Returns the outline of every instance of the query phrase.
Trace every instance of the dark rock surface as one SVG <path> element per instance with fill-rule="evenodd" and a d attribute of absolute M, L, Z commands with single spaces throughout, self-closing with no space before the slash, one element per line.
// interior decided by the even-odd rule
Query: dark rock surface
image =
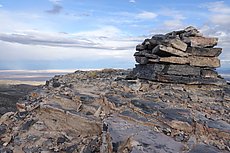
<path fill-rule="evenodd" d="M 74 73 L 63 76 L 57 76 L 50 80 L 41 89 L 31 93 L 24 100 L 17 104 L 19 111 L 5 114 L 0 118 L 0 152 L 14 152 L 18 153 L 25 152 L 71 152 L 120 153 L 124 152 L 135 153 L 143 152 L 150 153 L 156 152 L 169 153 L 176 152 L 180 153 L 217 152 L 230 152 L 230 121 L 229 117 L 230 109 L 230 85 L 224 85 L 219 86 L 213 85 L 194 85 L 163 83 L 137 79 L 135 80 L 127 80 L 126 77 L 131 71 L 123 70 L 104 70 L 100 71 L 78 71 Z M 61 86 L 53 86 L 58 82 Z"/>
<path fill-rule="evenodd" d="M 6 112 L 15 111 L 16 111 L 16 104 L 20 99 L 24 97 L 30 92 L 37 89 L 38 87 L 39 86 L 23 85 L 24 84 L 18 85 L 13 85 L 1 84 L 0 87 L 0 116 L 6 113 Z"/>

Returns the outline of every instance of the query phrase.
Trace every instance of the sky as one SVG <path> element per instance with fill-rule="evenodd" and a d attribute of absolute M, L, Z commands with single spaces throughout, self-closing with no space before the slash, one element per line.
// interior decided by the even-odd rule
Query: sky
<path fill-rule="evenodd" d="M 133 55 L 135 51 L 135 46 L 155 34 L 166 33 L 175 30 L 183 29 L 188 26 L 192 25 L 196 27 L 206 36 L 215 37 L 219 38 L 218 46 L 223 48 L 223 52 L 220 57 L 222 66 L 221 69 L 230 69 L 230 1 L 204 0 L 206 1 L 196 0 L 119 0 L 114 1 L 110 0 L 30 0 L 0 0 L 0 69 L 26 69 L 30 70 L 43 69 L 86 69 L 109 68 L 133 68 L 135 63 Z"/>

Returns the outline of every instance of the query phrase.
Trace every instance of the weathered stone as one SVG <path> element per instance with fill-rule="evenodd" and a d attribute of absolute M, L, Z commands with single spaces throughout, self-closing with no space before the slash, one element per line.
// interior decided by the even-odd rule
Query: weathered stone
<path fill-rule="evenodd" d="M 203 144 L 199 144 L 197 145 L 193 148 L 193 149 L 188 152 L 191 153 L 220 153 L 220 150 L 217 149 L 212 146 L 210 146 Z"/>
<path fill-rule="evenodd" d="M 170 42 L 169 43 L 173 46 L 171 47 L 178 49 L 182 51 L 186 51 L 187 47 L 187 44 L 182 41 L 179 39 L 172 39 L 168 41 Z"/>
<path fill-rule="evenodd" d="M 199 67 L 195 67 L 187 65 L 172 65 L 172 64 L 168 66 L 168 69 L 166 73 L 172 75 L 170 74 L 175 75 L 182 75 L 187 76 L 185 75 L 192 76 L 200 76 L 200 69 Z"/>
<path fill-rule="evenodd" d="M 188 55 L 188 54 L 182 51 L 171 47 L 167 47 L 162 45 L 159 45 L 155 47 L 152 51 L 152 53 L 160 56 L 161 57 L 169 56 L 174 55 L 183 57 L 187 57 Z"/>
<path fill-rule="evenodd" d="M 142 51 L 146 49 L 147 48 L 143 45 L 140 44 L 136 46 L 136 50 L 138 51 Z"/>
<path fill-rule="evenodd" d="M 145 49 L 150 50 L 151 50 L 158 44 L 154 44 L 158 42 L 157 41 L 150 39 L 145 39 L 145 41 L 141 44 L 145 46 Z"/>
<path fill-rule="evenodd" d="M 122 115 L 129 118 L 133 120 L 133 119 L 139 121 L 143 122 L 147 122 L 148 120 L 148 119 L 130 110 L 126 110 L 122 112 L 121 115 Z"/>
<path fill-rule="evenodd" d="M 211 69 L 201 69 L 201 76 L 207 78 L 218 78 L 219 76 L 217 72 Z"/>
<path fill-rule="evenodd" d="M 133 100 L 131 100 L 131 102 L 134 106 L 139 108 L 140 109 L 146 114 L 151 114 L 157 111 L 161 108 L 165 106 L 161 103 L 153 102 L 149 101 L 145 101 L 136 99 Z"/>
<path fill-rule="evenodd" d="M 194 77 L 184 76 L 168 75 L 164 75 L 158 74 L 153 78 L 143 78 L 146 79 L 153 80 L 163 82 L 175 83 L 190 84 L 204 84 L 209 85 L 207 84 L 214 85 L 226 85 L 226 81 L 222 79 L 208 78 Z"/>
<path fill-rule="evenodd" d="M 190 65 L 194 66 L 205 67 L 210 67 L 215 68 L 220 67 L 220 60 L 216 57 L 201 57 L 189 56 L 189 59 Z"/>
<path fill-rule="evenodd" d="M 30 120 L 29 120 L 22 125 L 21 129 L 22 131 L 26 131 L 29 130 L 29 129 L 33 124 L 37 122 L 37 120 L 32 119 Z"/>
<path fill-rule="evenodd" d="M 189 40 L 192 47 L 213 47 L 217 45 L 218 39 L 219 38 L 213 38 L 199 37 L 188 37 Z"/>
<path fill-rule="evenodd" d="M 209 48 L 193 47 L 188 47 L 186 51 L 188 53 L 194 56 L 203 56 L 218 57 L 221 53 L 222 52 L 222 48 Z"/>
<path fill-rule="evenodd" d="M 192 66 L 205 67 L 207 67 L 216 68 L 220 66 L 220 60 L 218 58 L 214 57 L 197 57 L 193 56 L 185 57 L 175 57 L 171 56 L 173 57 L 159 57 L 159 59 L 153 60 L 149 60 L 149 62 L 159 62 L 164 63 L 181 64 L 183 65 L 188 64 Z"/>
<path fill-rule="evenodd" d="M 189 64 L 189 59 L 188 58 L 180 57 L 176 57 L 173 56 L 169 57 L 161 57 L 159 58 L 159 62 L 166 63 L 181 64 L 185 65 L 183 64 Z"/>
<path fill-rule="evenodd" d="M 120 97 L 111 95 L 107 95 L 104 97 L 106 97 L 108 101 L 114 104 L 115 104 L 116 107 L 120 107 L 128 103 L 126 103 L 126 102 L 121 100 Z"/>
<path fill-rule="evenodd" d="M 155 75 L 153 74 L 164 74 L 175 75 L 192 76 L 200 76 L 200 69 L 201 68 L 187 65 L 174 65 L 172 64 L 168 65 L 160 64 L 154 63 L 156 64 L 140 65 L 136 65 L 136 68 L 133 70 L 137 73 L 140 73 L 140 75 L 148 76 L 150 77 L 154 77 Z M 184 73 L 185 72 L 187 73 Z"/>
<path fill-rule="evenodd" d="M 191 26 L 188 27 L 183 30 L 186 32 L 183 33 L 183 37 L 192 37 L 190 36 L 195 37 L 201 37 L 202 35 L 195 27 Z"/>
<path fill-rule="evenodd" d="M 147 153 L 160 152 L 168 153 L 173 152 L 181 152 L 183 147 L 185 147 L 181 143 L 174 141 L 172 138 L 168 137 L 161 133 L 158 133 L 154 131 L 149 129 L 145 126 L 134 124 L 131 123 L 118 117 L 114 117 L 112 118 L 110 117 L 105 120 L 108 124 L 109 129 L 108 131 L 110 135 L 113 146 L 116 148 L 111 150 L 118 152 L 123 152 L 128 149 L 132 153 L 143 152 Z"/>
<path fill-rule="evenodd" d="M 147 64 L 148 62 L 148 58 L 147 57 L 135 56 L 135 59 L 137 63 L 143 64 Z"/>
<path fill-rule="evenodd" d="M 192 119 L 190 118 L 191 114 L 189 110 L 183 109 L 174 108 L 171 108 L 167 109 L 162 109 L 160 110 L 163 114 L 166 120 L 167 119 L 171 121 L 176 120 L 189 123 L 190 124 L 192 123 Z"/>
<path fill-rule="evenodd" d="M 154 54 L 150 54 L 147 50 L 146 50 L 139 52 L 135 52 L 134 56 L 142 56 L 152 59 L 157 59 L 158 57 L 158 56 Z"/>
<path fill-rule="evenodd" d="M 6 131 L 7 126 L 3 124 L 4 125 L 0 125 L 0 136 L 4 134 Z"/>

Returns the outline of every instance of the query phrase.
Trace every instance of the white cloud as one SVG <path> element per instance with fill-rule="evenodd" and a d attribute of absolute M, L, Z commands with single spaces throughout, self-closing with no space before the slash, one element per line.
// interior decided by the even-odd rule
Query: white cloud
<path fill-rule="evenodd" d="M 167 20 L 163 22 L 164 26 L 168 27 L 166 28 L 175 29 L 179 29 L 184 27 L 182 21 L 177 19 L 172 19 L 174 20 Z"/>
<path fill-rule="evenodd" d="M 135 16 L 139 19 L 145 19 L 149 20 L 153 19 L 157 17 L 157 14 L 152 12 L 144 11 L 142 12 L 136 15 L 138 16 Z"/>
<path fill-rule="evenodd" d="M 218 25 L 229 26 L 230 26 L 230 6 L 226 5 L 223 1 L 218 1 L 220 2 L 215 2 L 207 3 L 203 6 L 206 7 L 210 13 L 210 15 L 209 20 L 213 23 Z"/>
<path fill-rule="evenodd" d="M 166 29 L 170 30 L 174 29 L 172 30 L 183 28 L 185 27 L 183 23 L 183 20 L 187 18 L 183 15 L 183 13 L 177 10 L 169 9 L 163 9 L 163 10 L 159 12 L 159 15 L 168 17 L 171 18 L 164 21 L 163 22 L 164 25 Z"/>
<path fill-rule="evenodd" d="M 230 25 L 230 14 L 215 14 L 217 15 L 213 15 L 210 19 L 213 23 L 220 25 Z"/>
<path fill-rule="evenodd" d="M 225 4 L 224 1 L 216 1 L 218 2 L 214 2 L 206 3 L 204 6 L 208 8 L 209 11 L 213 12 L 226 14 L 230 14 L 230 7 Z"/>
<path fill-rule="evenodd" d="M 65 33 L 46 32 L 31 30 L 23 31 L 19 31 L 16 33 L 0 33 L 0 48 L 1 52 L 0 61 L 29 61 L 33 60 L 38 61 L 49 61 L 51 62 L 57 60 L 70 60 L 75 61 L 76 59 L 84 61 L 97 61 L 101 59 L 105 60 L 110 59 L 115 60 L 112 62 L 111 60 L 110 64 L 118 60 L 133 62 L 133 54 L 135 45 L 142 41 L 144 38 L 136 38 L 128 37 L 123 34 L 121 30 L 115 27 L 111 26 L 106 26 L 101 28 L 91 31 L 87 31 L 76 33 L 69 34 Z M 8 57 L 7 59 L 4 57 Z"/>
<path fill-rule="evenodd" d="M 0 3 L 0 8 L 3 7 Z"/>
<path fill-rule="evenodd" d="M 130 3 L 136 3 L 136 1 L 134 0 L 129 0 Z"/>

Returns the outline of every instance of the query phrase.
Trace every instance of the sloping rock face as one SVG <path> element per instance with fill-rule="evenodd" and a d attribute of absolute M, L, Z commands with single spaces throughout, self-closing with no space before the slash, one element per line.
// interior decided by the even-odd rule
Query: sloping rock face
<path fill-rule="evenodd" d="M 217 45 L 218 39 L 205 37 L 195 28 L 190 26 L 183 30 L 170 32 L 164 35 L 155 35 L 150 39 L 145 39 L 143 43 L 136 46 L 137 51 L 134 55 L 137 63 L 136 67 L 134 70 L 134 75 L 140 79 L 144 79 L 156 81 L 173 83 L 194 84 L 210 84 L 221 85 L 226 83 L 217 73 L 214 68 L 220 67 L 220 61 L 218 58 L 222 51 L 222 48 L 212 48 Z"/>
<path fill-rule="evenodd" d="M 194 85 L 163 83 L 140 79 L 132 80 L 127 80 L 128 70 L 104 70 L 100 71 L 90 71 L 86 72 L 80 71 L 62 76 L 56 76 L 35 92 L 30 93 L 27 98 L 17 104 L 18 111 L 14 113 L 10 112 L 3 115 L 0 119 L 0 153 L 51 153 L 55 152 L 82 153 L 172 153 L 196 153 L 207 152 L 211 153 L 230 152 L 230 89 L 229 85 L 215 86 L 217 85 Z"/>

